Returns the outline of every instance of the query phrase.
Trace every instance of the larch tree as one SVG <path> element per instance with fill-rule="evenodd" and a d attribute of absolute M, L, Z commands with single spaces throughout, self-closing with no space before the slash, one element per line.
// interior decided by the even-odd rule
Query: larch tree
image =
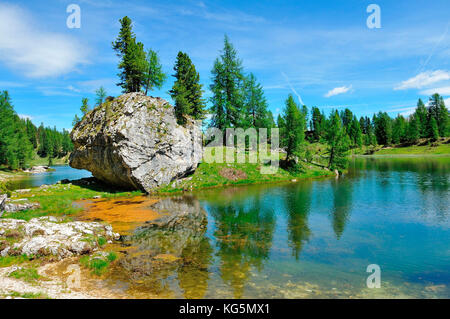
<path fill-rule="evenodd" d="M 156 88 L 160 89 L 164 83 L 167 77 L 167 75 L 163 72 L 162 67 L 157 52 L 151 49 L 149 49 L 146 56 L 147 68 L 144 85 L 145 91 L 145 96 L 151 90 L 156 87 Z"/>
<path fill-rule="evenodd" d="M 107 93 L 103 86 L 99 86 L 101 87 L 95 91 L 96 95 L 96 104 L 97 106 L 102 104 L 104 101 L 107 95 Z"/>
<path fill-rule="evenodd" d="M 255 128 L 262 128 L 266 127 L 270 124 L 269 122 L 267 106 L 267 101 L 264 95 L 263 89 L 260 83 L 258 83 L 254 74 L 250 73 L 244 80 L 243 91 L 243 106 L 244 110 L 242 118 L 241 127 L 246 128 L 252 127 Z"/>
<path fill-rule="evenodd" d="M 171 91 L 169 92 L 175 104 L 175 113 L 179 124 L 186 124 L 186 116 L 189 116 L 200 121 L 205 118 L 205 102 L 202 96 L 203 93 L 199 75 L 195 68 L 195 67 L 190 58 L 187 54 L 180 51 L 177 56 L 177 59 L 174 68 L 175 74 L 173 75 L 176 79 Z"/>
<path fill-rule="evenodd" d="M 213 96 L 209 99 L 212 105 L 210 112 L 212 115 L 211 126 L 218 128 L 222 131 L 230 127 L 239 127 L 243 105 L 242 88 L 244 78 L 243 74 L 242 61 L 237 57 L 237 52 L 229 40 L 227 36 L 224 37 L 224 47 L 219 58 L 216 59 L 212 70 L 212 79 L 213 83 L 209 86 Z"/>
<path fill-rule="evenodd" d="M 305 120 L 304 115 L 299 108 L 294 99 L 292 95 L 290 95 L 286 101 L 286 105 L 284 111 L 284 117 L 283 115 L 285 126 L 282 138 L 284 142 L 283 143 L 286 147 L 286 162 L 290 165 L 294 159 L 294 156 L 299 156 L 300 152 L 301 154 L 302 145 L 304 142 L 305 132 L 304 134 L 305 124 Z"/>
<path fill-rule="evenodd" d="M 347 158 L 349 147 L 350 141 L 348 136 L 346 133 L 339 115 L 338 111 L 333 111 L 330 115 L 326 136 L 329 157 L 328 162 L 328 168 L 334 170 L 334 169 L 341 170 L 347 168 L 348 164 L 348 158 Z"/>
<path fill-rule="evenodd" d="M 420 135 L 420 137 L 427 137 L 428 135 L 428 131 L 427 133 L 428 127 L 428 112 L 426 107 L 422 100 L 423 99 L 419 99 L 417 103 L 417 107 L 415 111 L 415 117 L 417 118 L 419 127 Z"/>
<path fill-rule="evenodd" d="M 88 98 L 82 98 L 82 104 L 80 108 L 81 111 L 83 115 L 85 115 L 90 111 L 90 107 L 88 103 Z"/>

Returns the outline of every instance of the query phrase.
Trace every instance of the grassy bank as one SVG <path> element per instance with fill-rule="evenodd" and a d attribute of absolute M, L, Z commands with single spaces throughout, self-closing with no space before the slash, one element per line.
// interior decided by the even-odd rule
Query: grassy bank
<path fill-rule="evenodd" d="M 435 146 L 427 145 L 420 146 L 416 145 L 404 147 L 397 147 L 383 148 L 373 154 L 376 155 L 424 155 L 422 156 L 431 155 L 450 155 L 450 144 L 441 143 Z"/>
<path fill-rule="evenodd" d="M 27 210 L 11 213 L 4 213 L 3 218 L 13 218 L 27 220 L 37 217 L 46 216 L 64 216 L 70 218 L 70 216 L 80 211 L 81 208 L 73 204 L 74 201 L 98 197 L 104 198 L 125 197 L 133 197 L 143 194 L 139 191 L 122 191 L 111 189 L 106 186 L 98 185 L 92 186 L 65 184 L 57 184 L 49 186 L 45 185 L 41 187 L 31 189 L 28 193 L 11 192 L 11 200 L 24 199 L 30 202 L 36 202 L 40 204 L 40 208 L 32 210 Z"/>
<path fill-rule="evenodd" d="M 334 172 L 322 168 L 311 164 L 303 163 L 304 169 L 298 172 L 292 172 L 279 167 L 275 174 L 265 174 L 261 173 L 262 163 L 249 163 L 247 151 L 245 163 L 207 163 L 203 162 L 199 165 L 194 174 L 187 178 L 177 181 L 171 183 L 158 189 L 155 193 L 164 194 L 176 193 L 178 192 L 196 190 L 207 188 L 254 184 L 263 183 L 272 183 L 309 178 L 315 178 L 327 176 L 335 176 Z"/>
<path fill-rule="evenodd" d="M 49 163 L 49 158 L 47 157 L 41 157 L 35 153 L 34 152 L 33 158 L 30 160 L 29 165 L 30 167 L 35 166 L 47 166 Z M 65 156 L 60 158 L 52 158 L 52 165 L 61 165 L 68 164 L 69 154 Z"/>

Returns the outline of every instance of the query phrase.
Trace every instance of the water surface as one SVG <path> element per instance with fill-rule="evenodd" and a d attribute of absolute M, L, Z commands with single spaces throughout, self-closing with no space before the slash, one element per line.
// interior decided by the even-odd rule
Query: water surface
<path fill-rule="evenodd" d="M 263 185 L 202 191 L 188 197 L 164 199 L 159 207 L 148 208 L 165 211 L 171 220 L 169 227 L 144 226 L 136 230 L 133 236 L 127 237 L 124 243 L 131 246 L 111 274 L 111 280 L 123 283 L 129 296 L 171 298 L 372 298 L 394 297 L 403 298 L 449 298 L 450 270 L 450 158 L 403 159 L 359 158 L 352 161 L 349 174 L 339 179 L 334 178 L 275 185 Z M 367 267 L 370 263 L 381 266 L 381 289 L 370 289 L 366 287 Z M 172 216 L 170 211 L 189 212 L 189 218 Z"/>
<path fill-rule="evenodd" d="M 56 165 L 50 167 L 55 170 L 36 174 L 31 174 L 28 176 L 19 179 L 8 181 L 8 187 L 13 190 L 31 188 L 40 186 L 44 184 L 54 184 L 61 180 L 66 179 L 73 180 L 92 176 L 89 171 L 83 170 L 75 169 L 67 165 Z"/>

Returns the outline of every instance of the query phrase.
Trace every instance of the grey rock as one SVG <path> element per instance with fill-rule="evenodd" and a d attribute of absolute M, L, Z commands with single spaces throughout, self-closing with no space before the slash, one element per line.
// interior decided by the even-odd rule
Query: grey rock
<path fill-rule="evenodd" d="M 23 171 L 25 172 L 33 174 L 43 173 L 50 169 L 50 167 L 48 166 L 34 166 L 30 169 L 26 170 Z"/>
<path fill-rule="evenodd" d="M 177 124 L 174 109 L 168 102 L 162 99 L 146 96 L 141 93 L 129 93 L 107 102 L 89 112 L 74 128 L 71 135 L 75 148 L 70 157 L 69 163 L 71 167 L 79 169 L 86 169 L 92 172 L 93 176 L 104 182 L 117 186 L 126 188 L 139 189 L 150 192 L 155 188 L 187 175 L 195 170 L 202 157 L 202 141 L 200 123 L 190 120 L 184 127 Z"/>
<path fill-rule="evenodd" d="M 8 213 L 15 212 L 31 209 L 35 209 L 40 207 L 40 204 L 38 203 L 20 203 L 9 201 L 4 205 L 4 208 L 5 212 L 10 212 Z"/>
<path fill-rule="evenodd" d="M 2 216 L 5 209 L 6 204 L 7 196 L 6 194 L 0 194 L 0 217 Z"/>
<path fill-rule="evenodd" d="M 27 254 L 25 255 L 39 255 L 43 256 L 50 255 L 56 256 L 62 258 L 88 253 L 99 248 L 96 238 L 103 237 L 108 241 L 119 239 L 119 234 L 114 233 L 111 226 L 95 222 L 79 222 L 81 221 L 63 223 L 62 220 L 55 217 L 42 217 L 32 219 L 27 222 L 23 220 L 9 219 L 4 219 L 0 220 L 0 237 L 5 236 L 12 231 L 16 234 L 14 242 L 1 240 L 8 245 L 1 247 L 0 256 Z"/>

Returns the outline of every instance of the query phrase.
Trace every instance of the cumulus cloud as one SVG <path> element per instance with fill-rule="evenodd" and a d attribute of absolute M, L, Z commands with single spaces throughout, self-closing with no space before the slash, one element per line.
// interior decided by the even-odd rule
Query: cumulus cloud
<path fill-rule="evenodd" d="M 421 94 L 428 95 L 432 95 L 436 93 L 440 94 L 441 95 L 450 95 L 450 86 L 445 87 L 433 88 L 422 91 Z"/>
<path fill-rule="evenodd" d="M 351 90 L 352 86 L 352 85 L 348 86 L 337 87 L 331 90 L 327 93 L 326 92 L 325 97 L 329 98 L 330 97 L 335 96 L 337 95 L 346 93 Z"/>
<path fill-rule="evenodd" d="M 0 4 L 0 63 L 2 62 L 11 68 L 20 71 L 28 77 L 34 78 L 55 77 L 72 71 L 79 65 L 87 62 L 85 56 L 86 52 L 86 48 L 82 47 L 77 41 L 66 35 L 39 30 L 31 17 L 27 13 L 17 6 L 4 4 Z"/>
<path fill-rule="evenodd" d="M 450 73 L 442 70 L 437 70 L 435 71 L 429 71 L 423 72 L 407 80 L 402 82 L 393 89 L 396 90 L 401 90 L 417 88 L 419 89 L 438 82 L 448 80 L 450 79 Z"/>
<path fill-rule="evenodd" d="M 446 98 L 445 100 L 444 98 L 444 103 L 448 110 L 449 109 L 450 111 L 450 98 Z"/>

